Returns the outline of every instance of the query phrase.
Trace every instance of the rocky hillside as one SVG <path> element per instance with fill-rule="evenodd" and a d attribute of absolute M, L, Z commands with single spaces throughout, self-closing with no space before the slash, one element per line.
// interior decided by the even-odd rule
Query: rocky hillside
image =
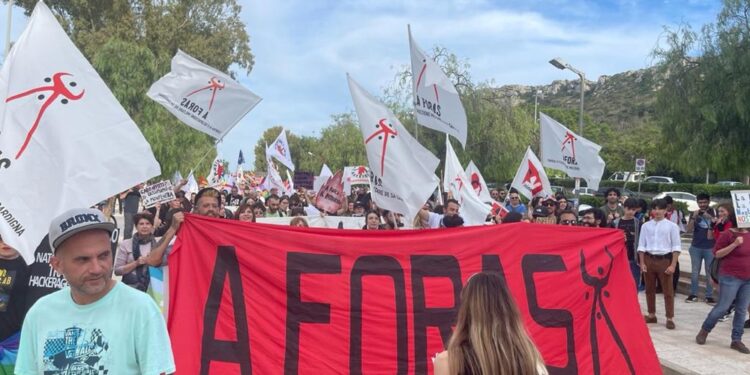
<path fill-rule="evenodd" d="M 591 116 L 595 121 L 608 123 L 616 130 L 625 130 L 639 123 L 647 121 L 653 116 L 653 109 L 659 84 L 658 74 L 654 67 L 635 71 L 629 71 L 609 76 L 601 76 L 595 81 L 586 81 L 584 108 L 586 115 Z M 535 93 L 539 90 L 539 105 L 578 109 L 580 104 L 580 80 L 557 80 L 548 85 L 538 86 L 508 85 L 494 89 L 501 95 L 512 98 L 514 105 L 525 104 L 533 105 Z"/>

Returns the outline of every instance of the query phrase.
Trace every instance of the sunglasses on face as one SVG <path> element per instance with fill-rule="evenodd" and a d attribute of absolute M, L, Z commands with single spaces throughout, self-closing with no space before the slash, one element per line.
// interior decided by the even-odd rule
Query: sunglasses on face
<path fill-rule="evenodd" d="M 555 203 L 549 202 L 545 203 L 543 205 L 548 207 L 552 207 L 556 206 Z"/>
<path fill-rule="evenodd" d="M 573 225 L 573 226 L 577 225 L 577 221 L 575 220 L 562 220 L 561 219 L 560 224 L 565 225 Z"/>

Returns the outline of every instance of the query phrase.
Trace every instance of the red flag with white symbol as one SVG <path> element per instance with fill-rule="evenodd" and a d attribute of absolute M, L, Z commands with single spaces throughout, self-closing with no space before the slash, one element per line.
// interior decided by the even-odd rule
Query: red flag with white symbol
<path fill-rule="evenodd" d="M 538 195 L 544 196 L 553 195 L 548 178 L 540 161 L 529 147 L 526 152 L 525 156 L 521 163 L 513 181 L 510 187 L 517 189 L 519 193 L 530 199 Z"/>
<path fill-rule="evenodd" d="M 93 68 L 68 37 L 46 5 L 40 0 L 33 11 L 28 24 L 8 55 L 0 73 L 0 182 L 0 233 L 4 241 L 18 250 L 27 262 L 32 262 L 34 250 L 48 232 L 50 219 L 71 208 L 88 207 L 161 173 L 148 142 Z"/>
<path fill-rule="evenodd" d="M 357 84 L 352 78 L 348 77 L 349 85 L 365 144 L 370 169 L 371 191 L 372 198 L 379 207 L 402 214 L 410 220 L 414 218 L 423 205 L 434 191 L 439 181 L 434 171 L 439 163 L 439 159 L 417 142 L 408 132 L 391 111 Z"/>

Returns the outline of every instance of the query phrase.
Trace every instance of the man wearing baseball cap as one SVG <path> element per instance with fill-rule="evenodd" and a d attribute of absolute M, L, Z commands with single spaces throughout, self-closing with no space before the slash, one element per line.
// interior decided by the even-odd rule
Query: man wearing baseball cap
<path fill-rule="evenodd" d="M 17 374 L 64 373 L 72 370 L 78 373 L 119 374 L 157 374 L 174 373 L 175 367 L 169 338 L 161 312 L 148 295 L 112 279 L 113 262 L 110 244 L 110 237 L 114 227 L 100 211 L 92 209 L 72 209 L 51 220 L 49 238 L 53 254 L 50 264 L 54 269 L 66 278 L 68 286 L 37 301 L 27 314 L 23 324 L 19 351 L 15 370 Z"/>

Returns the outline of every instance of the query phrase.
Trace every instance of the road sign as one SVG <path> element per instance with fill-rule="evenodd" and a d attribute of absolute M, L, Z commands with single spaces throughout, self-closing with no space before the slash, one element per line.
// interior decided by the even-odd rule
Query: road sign
<path fill-rule="evenodd" d="M 636 159 L 635 166 L 635 171 L 638 172 L 645 172 L 646 160 L 644 159 Z"/>

